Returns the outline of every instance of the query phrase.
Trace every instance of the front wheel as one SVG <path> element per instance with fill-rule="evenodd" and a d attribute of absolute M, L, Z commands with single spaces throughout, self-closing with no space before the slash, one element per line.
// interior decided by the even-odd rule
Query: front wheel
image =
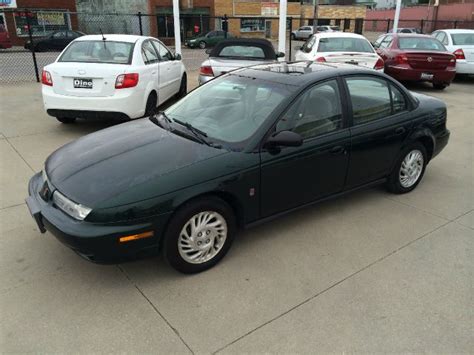
<path fill-rule="evenodd" d="M 76 120 L 76 118 L 64 117 L 56 117 L 57 120 L 62 123 L 67 124 L 71 124 L 75 122 Z"/>
<path fill-rule="evenodd" d="M 425 147 L 420 143 L 414 143 L 405 149 L 400 156 L 387 182 L 387 187 L 390 192 L 398 194 L 406 193 L 412 191 L 419 183 L 423 177 L 428 159 Z"/>
<path fill-rule="evenodd" d="M 231 246 L 236 230 L 236 226 L 235 217 L 231 207 L 225 202 L 219 198 L 210 196 L 192 201 L 186 204 L 176 212 L 171 221 L 166 232 L 163 244 L 163 253 L 166 260 L 173 268 L 183 273 L 197 273 L 209 269 L 218 263 L 225 255 Z"/>
<path fill-rule="evenodd" d="M 183 98 L 187 93 L 187 77 L 185 72 L 182 77 L 179 90 L 175 97 L 178 99 Z"/>
<path fill-rule="evenodd" d="M 145 110 L 145 115 L 143 116 L 147 117 L 151 116 L 155 113 L 157 104 L 157 97 L 155 93 L 153 91 L 149 96 L 147 100 Z"/>
<path fill-rule="evenodd" d="M 199 46 L 201 49 L 205 49 L 206 47 L 206 42 L 202 41 L 200 43 L 199 41 Z"/>

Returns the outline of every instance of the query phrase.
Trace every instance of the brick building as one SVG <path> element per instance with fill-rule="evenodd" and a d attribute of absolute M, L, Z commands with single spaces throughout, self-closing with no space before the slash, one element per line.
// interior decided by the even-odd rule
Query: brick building
<path fill-rule="evenodd" d="M 9 33 L 13 45 L 17 45 L 22 46 L 27 39 L 28 35 L 28 30 L 27 23 L 30 22 L 33 36 L 43 36 L 52 31 L 64 29 L 69 29 L 78 26 L 68 13 L 76 11 L 76 5 L 75 0 L 0 0 L 0 25 L 3 25 Z M 31 10 L 31 13 L 26 12 L 25 10 Z"/>

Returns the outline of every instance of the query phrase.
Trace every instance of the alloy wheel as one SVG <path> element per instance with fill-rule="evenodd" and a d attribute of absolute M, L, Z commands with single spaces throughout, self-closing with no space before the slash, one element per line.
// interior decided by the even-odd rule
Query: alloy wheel
<path fill-rule="evenodd" d="M 407 154 L 402 162 L 399 173 L 399 179 L 401 186 L 405 188 L 409 188 L 417 182 L 420 177 L 423 170 L 424 159 L 423 154 L 420 150 L 416 149 L 411 151 Z"/>

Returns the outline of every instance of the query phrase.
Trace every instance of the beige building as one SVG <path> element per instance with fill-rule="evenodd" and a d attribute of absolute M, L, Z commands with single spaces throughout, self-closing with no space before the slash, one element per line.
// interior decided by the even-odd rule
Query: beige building
<path fill-rule="evenodd" d="M 228 30 L 232 35 L 240 37 L 261 37 L 274 38 L 278 36 L 278 25 L 279 5 L 279 1 L 237 0 L 214 0 L 214 15 L 218 17 L 226 15 L 230 18 L 228 22 Z M 323 25 L 339 25 L 342 30 L 345 26 L 346 31 L 354 32 L 356 24 L 356 19 L 358 19 L 359 26 L 363 26 L 363 20 L 366 15 L 366 6 L 362 5 L 320 5 L 318 11 L 319 17 L 318 24 Z M 288 2 L 287 12 L 287 16 L 293 18 L 292 25 L 293 30 L 303 25 L 309 25 L 313 23 L 314 7 L 311 3 L 302 5 L 298 2 Z"/>

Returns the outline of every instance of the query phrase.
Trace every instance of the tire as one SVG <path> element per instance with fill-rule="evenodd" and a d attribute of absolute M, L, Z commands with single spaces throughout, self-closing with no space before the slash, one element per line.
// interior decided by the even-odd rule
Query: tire
<path fill-rule="evenodd" d="M 155 93 L 153 92 L 149 94 L 146 105 L 144 117 L 148 117 L 153 115 L 156 111 L 157 101 L 157 97 Z"/>
<path fill-rule="evenodd" d="M 445 84 L 437 83 L 433 83 L 433 88 L 437 90 L 443 90 L 448 86 Z"/>
<path fill-rule="evenodd" d="M 184 97 L 187 93 L 187 76 L 185 72 L 182 77 L 180 87 L 178 92 L 175 96 L 176 99 L 179 99 Z"/>
<path fill-rule="evenodd" d="M 425 171 L 428 160 L 426 149 L 423 144 L 417 142 L 412 144 L 402 151 L 387 182 L 387 187 L 390 192 L 397 194 L 407 193 L 416 188 L 416 187 L 422 179 Z M 407 165 L 405 161 L 410 159 L 410 154 L 412 159 L 416 159 L 413 165 Z M 413 174 L 410 178 L 410 175 L 407 176 L 406 170 L 410 170 Z M 401 167 L 403 163 L 404 167 Z"/>
<path fill-rule="evenodd" d="M 172 218 L 168 226 L 163 243 L 163 255 L 168 264 L 178 271 L 187 274 L 197 273 L 208 269 L 216 265 L 225 255 L 230 248 L 236 232 L 236 223 L 234 214 L 232 208 L 225 202 L 217 197 L 209 196 L 190 201 L 181 207 Z M 193 232 L 189 224 L 193 221 L 199 221 L 201 217 L 202 224 Z M 208 227 L 210 222 L 219 224 L 217 228 Z M 202 258 L 202 260 L 192 260 L 193 257 Z M 204 223 L 206 217 L 212 218 Z"/>
<path fill-rule="evenodd" d="M 199 44 L 199 48 L 204 49 L 205 49 L 207 45 L 206 42 L 202 41 L 200 41 Z"/>
<path fill-rule="evenodd" d="M 290 37 L 292 40 L 296 40 L 296 38 L 295 34 L 292 33 L 290 36 Z"/>
<path fill-rule="evenodd" d="M 66 117 L 56 117 L 57 120 L 62 123 L 67 124 L 71 124 L 75 122 L 76 120 L 76 118 Z"/>

